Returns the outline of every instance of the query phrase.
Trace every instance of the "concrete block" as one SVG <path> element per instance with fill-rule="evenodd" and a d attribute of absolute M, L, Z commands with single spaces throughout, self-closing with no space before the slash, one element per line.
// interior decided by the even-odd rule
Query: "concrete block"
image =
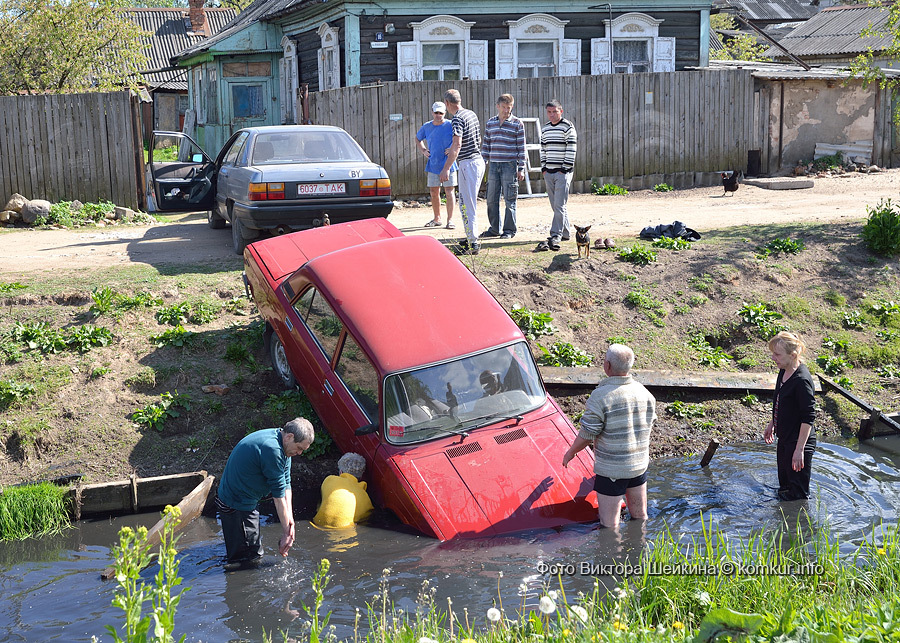
<path fill-rule="evenodd" d="M 784 190 L 812 188 L 814 185 L 814 179 L 803 177 L 772 177 L 770 178 L 757 178 L 753 179 L 745 178 L 742 182 L 743 184 L 772 190 Z"/>

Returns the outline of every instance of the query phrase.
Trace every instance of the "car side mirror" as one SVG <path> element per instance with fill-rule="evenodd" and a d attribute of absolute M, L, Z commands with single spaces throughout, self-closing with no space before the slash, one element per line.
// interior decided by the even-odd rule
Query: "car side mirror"
<path fill-rule="evenodd" d="M 376 423 L 372 423 L 361 427 L 355 430 L 355 435 L 358 436 L 366 435 L 374 433 L 378 431 L 379 425 Z"/>
<path fill-rule="evenodd" d="M 199 153 L 192 155 L 192 162 L 196 163 L 200 163 L 203 162 L 203 155 Z"/>

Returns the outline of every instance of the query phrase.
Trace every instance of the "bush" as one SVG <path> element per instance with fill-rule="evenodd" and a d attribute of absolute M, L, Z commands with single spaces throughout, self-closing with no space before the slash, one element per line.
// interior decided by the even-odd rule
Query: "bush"
<path fill-rule="evenodd" d="M 867 208 L 868 220 L 863 229 L 861 235 L 871 251 L 877 254 L 887 256 L 894 256 L 900 254 L 900 214 L 895 208 L 890 199 L 880 201 L 874 208 Z"/>
<path fill-rule="evenodd" d="M 543 365 L 559 367 L 589 367 L 593 362 L 593 356 L 567 342 L 556 342 L 548 348 L 538 345 L 543 354 L 538 360 Z"/>
<path fill-rule="evenodd" d="M 602 186 L 593 181 L 592 186 L 592 193 L 599 195 L 627 195 L 629 191 L 625 188 L 614 184 L 605 183 Z"/>

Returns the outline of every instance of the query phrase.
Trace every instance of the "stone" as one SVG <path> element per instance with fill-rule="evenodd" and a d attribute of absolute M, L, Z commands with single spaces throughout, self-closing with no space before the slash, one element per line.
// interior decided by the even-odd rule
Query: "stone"
<path fill-rule="evenodd" d="M 9 210 L 17 212 L 21 212 L 22 209 L 28 201 L 25 197 L 15 192 L 10 198 L 3 210 L 7 211 Z"/>
<path fill-rule="evenodd" d="M 0 222 L 4 223 L 9 222 L 14 220 L 17 213 L 11 210 L 4 210 L 0 212 Z"/>
<path fill-rule="evenodd" d="M 881 170 L 878 166 L 873 164 L 868 167 L 868 171 L 869 173 L 880 172 Z"/>
<path fill-rule="evenodd" d="M 403 203 L 400 201 L 394 201 L 393 203 L 393 207 L 396 209 L 403 209 Z"/>
<path fill-rule="evenodd" d="M 41 199 L 34 199 L 26 203 L 21 210 L 21 214 L 23 222 L 30 225 L 35 223 L 37 217 L 49 217 L 51 204 L 49 201 Z"/>
<path fill-rule="evenodd" d="M 231 391 L 230 387 L 224 384 L 217 384 L 213 385 L 207 385 L 202 387 L 202 391 L 205 393 L 215 393 L 216 395 L 223 396 L 227 394 Z"/>
<path fill-rule="evenodd" d="M 79 200 L 75 200 L 70 203 L 70 209 L 72 212 L 76 212 L 80 211 L 83 207 L 83 203 Z"/>

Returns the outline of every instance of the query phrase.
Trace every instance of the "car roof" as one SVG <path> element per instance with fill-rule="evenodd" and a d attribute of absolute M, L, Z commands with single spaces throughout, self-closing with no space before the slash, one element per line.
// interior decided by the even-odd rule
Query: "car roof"
<path fill-rule="evenodd" d="M 371 218 L 330 226 L 324 226 L 254 242 L 251 247 L 275 282 L 279 281 L 296 270 L 310 260 L 335 251 L 381 239 L 403 236 L 402 232 L 384 218 Z"/>
<path fill-rule="evenodd" d="M 438 362 L 524 339 L 523 334 L 503 308 L 463 264 L 436 239 L 426 236 L 402 236 L 364 243 L 326 254 L 308 262 L 305 271 L 343 318 L 349 329 L 385 373 L 406 370 L 427 364 Z"/>
<path fill-rule="evenodd" d="M 275 126 L 264 126 L 244 128 L 240 131 L 247 131 L 253 134 L 275 133 L 291 131 L 326 131 L 345 132 L 347 131 L 337 126 L 317 125 L 277 125 Z"/>

